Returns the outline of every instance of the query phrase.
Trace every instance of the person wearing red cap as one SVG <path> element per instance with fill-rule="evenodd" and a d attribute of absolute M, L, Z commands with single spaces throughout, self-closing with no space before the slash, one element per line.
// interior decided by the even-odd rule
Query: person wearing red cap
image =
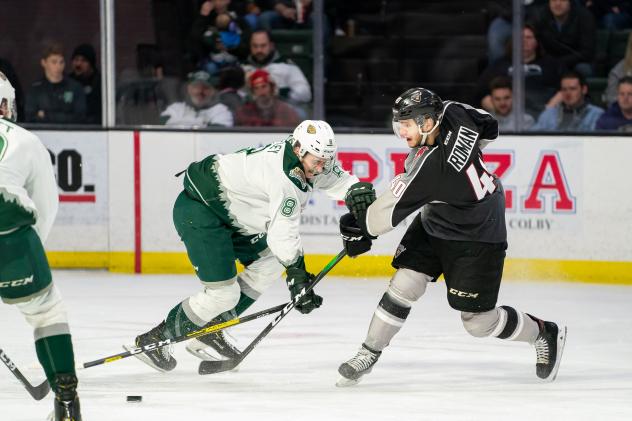
<path fill-rule="evenodd" d="M 236 124 L 243 126 L 275 126 L 288 127 L 297 125 L 300 120 L 298 113 L 292 106 L 279 99 L 276 93 L 276 86 L 270 75 L 266 70 L 258 69 L 251 73 L 248 79 L 248 85 L 253 98 L 237 110 Z"/>

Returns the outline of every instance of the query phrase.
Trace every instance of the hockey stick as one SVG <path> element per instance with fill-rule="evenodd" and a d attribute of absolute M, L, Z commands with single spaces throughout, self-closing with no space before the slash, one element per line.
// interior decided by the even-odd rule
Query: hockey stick
<path fill-rule="evenodd" d="M 209 326 L 171 339 L 150 343 L 141 347 L 136 347 L 124 352 L 96 360 L 84 363 L 82 368 L 88 368 L 120 360 L 134 355 L 151 351 L 176 343 L 206 335 L 236 325 L 257 319 L 283 310 L 285 305 L 283 304 L 243 317 L 234 319 L 221 323 Z"/>
<path fill-rule="evenodd" d="M 2 349 L 0 349 L 0 358 L 2 361 L 14 375 L 23 385 L 32 397 L 36 400 L 41 400 L 47 395 L 50 390 L 50 386 L 47 380 L 40 384 L 35 386 L 32 385 L 19 370 L 13 361 L 6 355 Z"/>
<path fill-rule="evenodd" d="M 279 315 L 271 322 L 265 328 L 241 353 L 239 357 L 234 359 L 213 361 L 201 361 L 199 368 L 199 374 L 203 375 L 216 373 L 231 370 L 238 366 L 243 360 L 258 344 L 296 305 L 299 300 L 314 288 L 317 283 L 336 265 L 337 265 L 347 253 L 343 250 L 338 255 L 333 258 L 321 271 L 310 285 L 302 290 L 293 300 L 285 304 Z"/>

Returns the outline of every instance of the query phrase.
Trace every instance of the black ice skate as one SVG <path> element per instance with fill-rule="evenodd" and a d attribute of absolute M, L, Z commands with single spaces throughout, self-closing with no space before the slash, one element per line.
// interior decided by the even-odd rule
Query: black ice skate
<path fill-rule="evenodd" d="M 561 329 L 554 323 L 533 318 L 540 324 L 540 332 L 535 342 L 535 347 L 537 356 L 536 373 L 539 378 L 551 382 L 556 378 L 565 344 L 567 329 L 565 325 Z"/>
<path fill-rule="evenodd" d="M 371 372 L 372 368 L 381 354 L 381 351 L 374 351 L 363 344 L 355 356 L 340 366 L 338 370 L 339 374 L 342 376 L 335 385 L 339 387 L 346 387 L 358 384 L 362 376 Z"/>
<path fill-rule="evenodd" d="M 76 391 L 77 385 L 77 379 L 75 375 L 71 374 L 57 374 L 56 379 L 56 383 L 54 405 L 54 421 L 81 421 L 80 405 L 78 396 Z"/>
<path fill-rule="evenodd" d="M 215 361 L 223 359 L 234 359 L 240 357 L 241 351 L 229 340 L 230 336 L 222 330 L 193 339 L 187 344 L 186 348 L 190 353 L 203 360 L 211 361 Z M 214 319 L 205 326 L 206 327 L 225 322 L 220 317 Z M 215 353 L 209 352 L 210 347 Z"/>
<path fill-rule="evenodd" d="M 148 365 L 157 370 L 163 372 L 170 371 L 174 369 L 177 363 L 171 354 L 171 346 L 165 346 L 153 351 L 149 351 L 144 353 L 140 353 L 133 355 Z M 136 337 L 135 342 L 135 347 L 140 347 L 148 344 L 166 340 L 168 338 L 164 335 L 165 323 L 164 321 L 149 331 Z M 132 347 L 123 346 L 128 352 Z"/>

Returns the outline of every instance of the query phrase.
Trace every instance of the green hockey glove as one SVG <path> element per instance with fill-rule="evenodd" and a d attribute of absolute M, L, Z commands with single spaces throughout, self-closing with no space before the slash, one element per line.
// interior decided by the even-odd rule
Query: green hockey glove
<path fill-rule="evenodd" d="M 345 204 L 349 210 L 357 220 L 363 219 L 369 206 L 376 200 L 376 194 L 372 184 L 367 182 L 359 182 L 352 185 L 347 192 L 345 196 Z"/>
<path fill-rule="evenodd" d="M 312 290 L 307 293 L 308 294 L 301 295 L 304 288 L 307 288 L 315 276 L 306 271 L 304 267 L 288 267 L 286 271 L 287 272 L 286 283 L 290 292 L 292 300 L 296 301 L 295 308 L 303 314 L 307 314 L 321 305 L 323 301 L 322 297 L 318 295 Z"/>

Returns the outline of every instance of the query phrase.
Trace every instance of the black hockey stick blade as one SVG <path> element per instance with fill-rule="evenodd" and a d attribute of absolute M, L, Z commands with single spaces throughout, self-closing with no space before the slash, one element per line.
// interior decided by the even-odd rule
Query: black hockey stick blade
<path fill-rule="evenodd" d="M 29 382 L 19 370 L 13 361 L 0 349 L 0 358 L 7 367 L 22 384 L 26 389 L 31 396 L 36 400 L 41 400 L 48 394 L 50 390 L 50 386 L 47 380 L 42 383 L 38 385 L 34 386 Z"/>
<path fill-rule="evenodd" d="M 213 374 L 233 369 L 239 365 L 243 360 L 258 344 L 295 306 L 298 301 L 305 295 L 313 289 L 316 285 L 333 267 L 339 263 L 346 254 L 344 249 L 327 264 L 315 278 L 314 281 L 291 301 L 285 304 L 280 314 L 276 316 L 274 320 L 267 325 L 264 329 L 242 352 L 238 358 L 228 360 L 206 361 L 201 362 L 198 371 L 200 375 Z"/>
<path fill-rule="evenodd" d="M 165 346 L 206 335 L 236 325 L 260 318 L 283 310 L 284 306 L 283 304 L 250 315 L 209 326 L 203 328 L 171 339 L 147 344 L 141 347 L 134 347 L 125 352 L 120 353 L 96 360 L 84 363 L 82 368 L 88 368 L 116 361 L 138 354 L 156 350 Z"/>
<path fill-rule="evenodd" d="M 199 368 L 198 372 L 200 375 L 213 374 L 226 371 L 229 371 L 237 367 L 244 358 L 234 358 L 236 359 L 221 360 L 217 360 L 213 361 L 207 360 L 201 362 Z"/>

